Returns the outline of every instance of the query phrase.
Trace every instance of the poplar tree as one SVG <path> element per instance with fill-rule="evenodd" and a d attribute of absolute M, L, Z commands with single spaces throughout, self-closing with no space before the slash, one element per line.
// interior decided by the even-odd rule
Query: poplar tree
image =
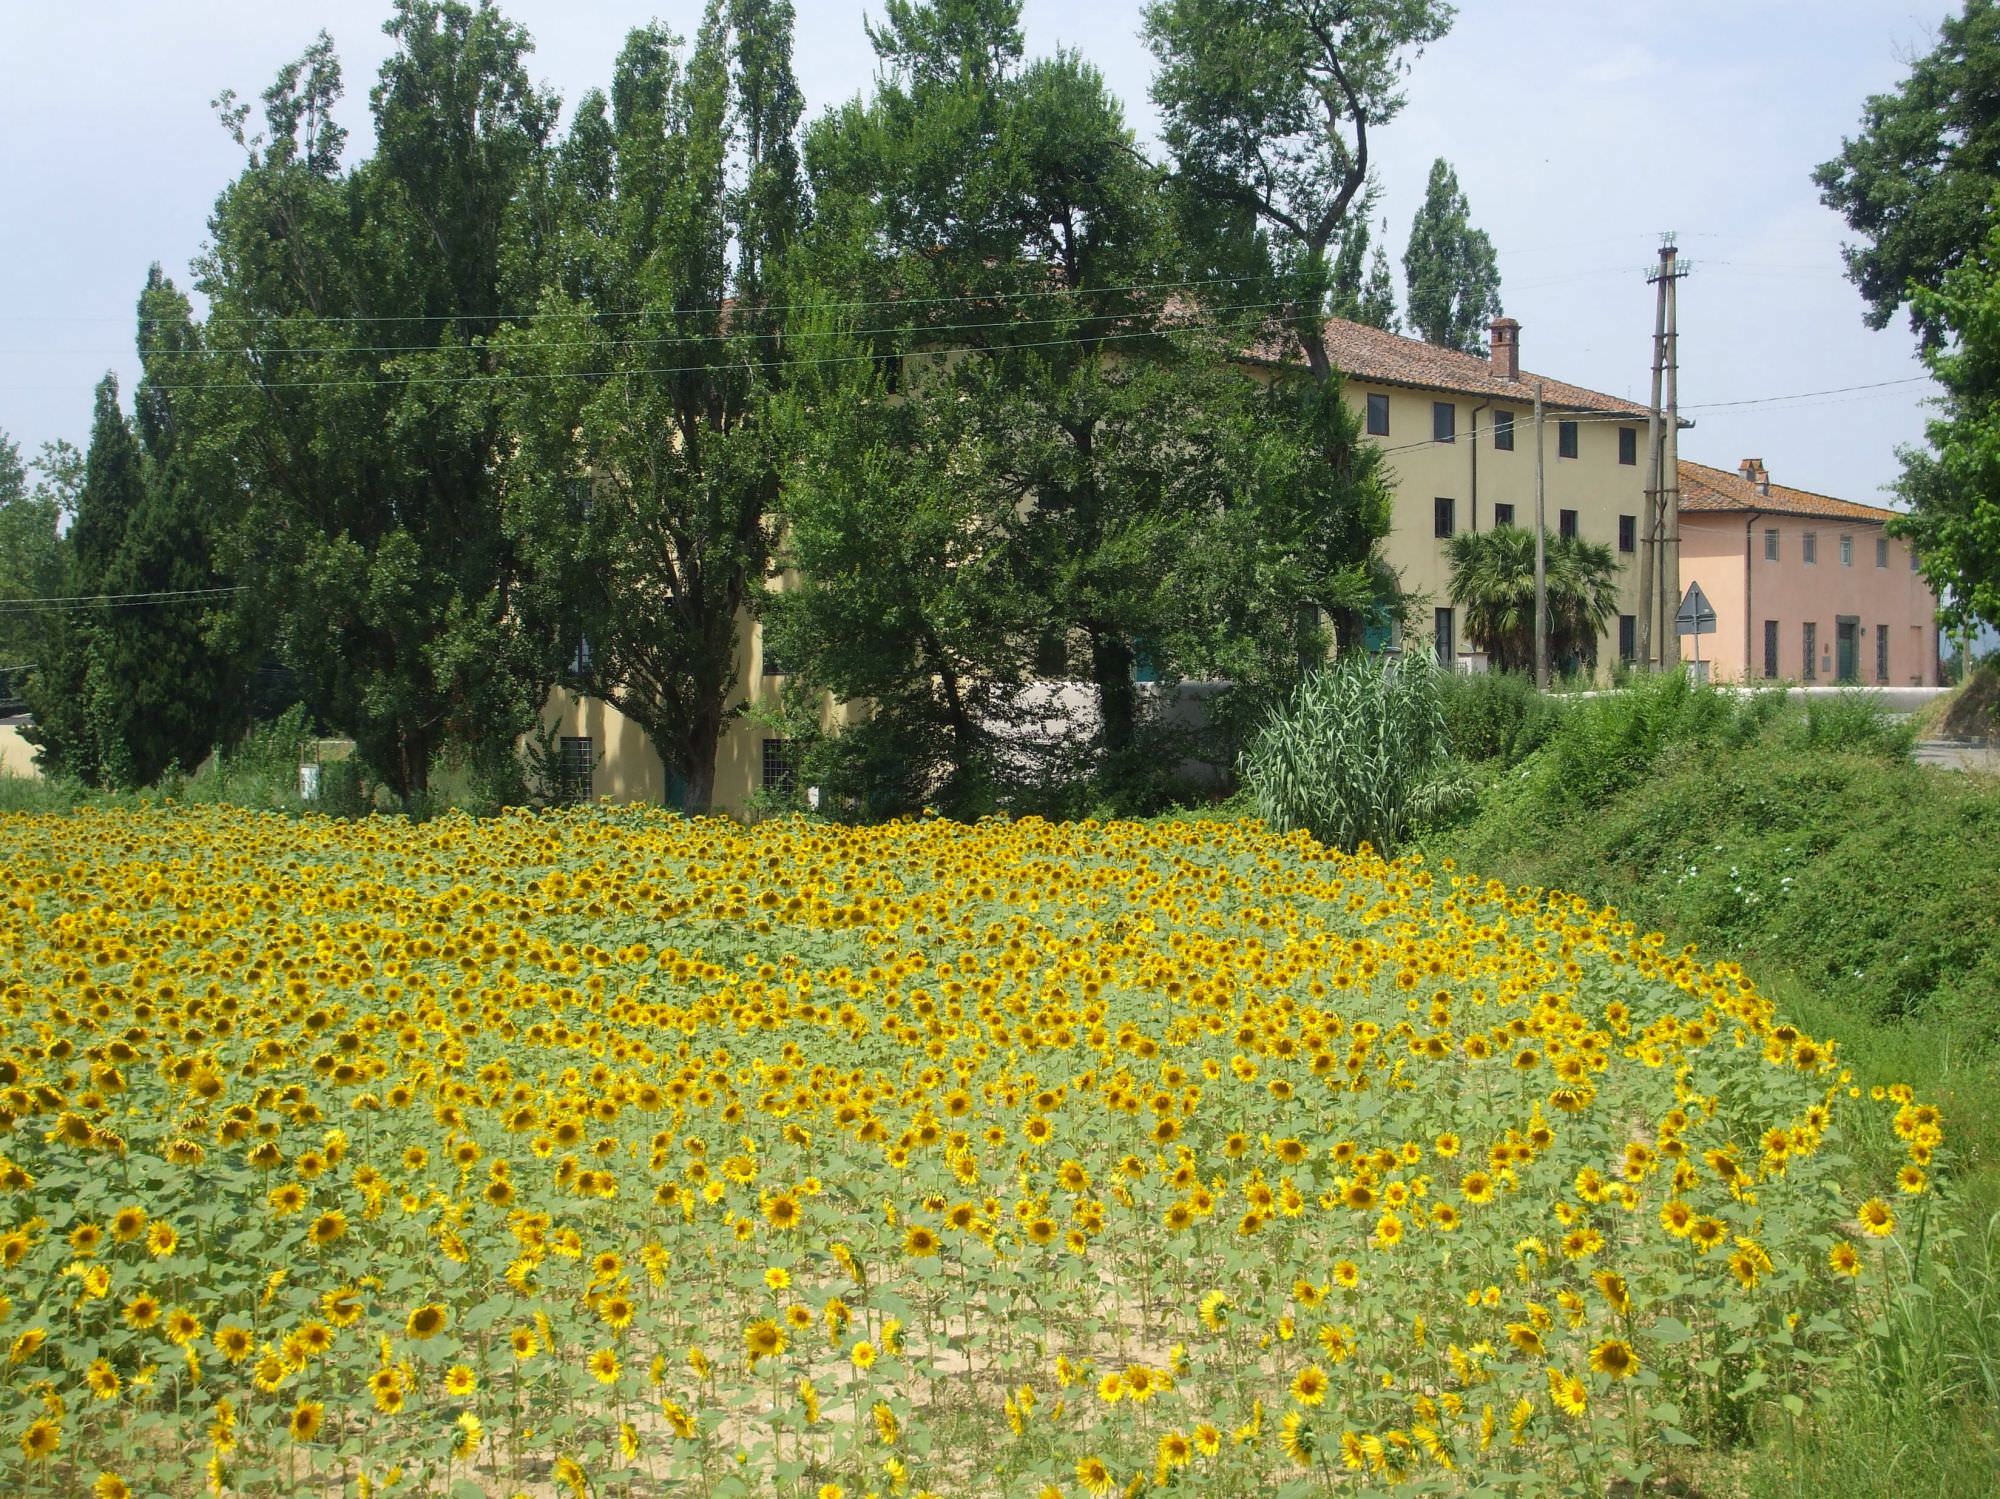
<path fill-rule="evenodd" d="M 507 343 L 508 368 L 519 378 L 512 413 L 518 440 L 506 463 L 507 526 L 526 563 L 524 611 L 559 637 L 569 687 L 608 700 L 647 732 L 688 812 L 709 809 L 721 737 L 738 712 L 741 625 L 762 603 L 779 475 L 766 408 L 783 381 L 787 256 L 806 214 L 796 134 L 802 103 L 792 71 L 792 7 L 772 0 L 711 0 L 691 50 L 658 24 L 632 31 L 617 61 L 609 97 L 586 94 L 556 164 L 554 273 L 533 319 Z"/>
<path fill-rule="evenodd" d="M 1415 216 L 1403 259 L 1407 286 L 1406 308 L 1411 326 L 1425 341 L 1470 354 L 1483 352 L 1488 324 L 1501 315 L 1500 280 L 1497 259 L 1488 234 L 1469 225 L 1469 206 L 1454 171 L 1442 157 L 1431 168 L 1425 198 Z"/>

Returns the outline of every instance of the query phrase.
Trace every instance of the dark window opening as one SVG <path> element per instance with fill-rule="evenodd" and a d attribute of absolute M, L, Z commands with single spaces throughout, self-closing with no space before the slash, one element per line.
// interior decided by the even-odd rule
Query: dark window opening
<path fill-rule="evenodd" d="M 1037 676 L 1052 679 L 1062 679 L 1068 676 L 1068 643 L 1064 631 L 1052 629 L 1042 633 L 1037 642 L 1034 660 L 1034 669 Z"/>
<path fill-rule="evenodd" d="M 761 675 L 765 677 L 774 677 L 788 674 L 788 668 L 773 647 L 769 634 L 760 629 L 761 667 Z"/>
<path fill-rule="evenodd" d="M 1494 507 L 1494 521 L 1495 527 L 1512 527 L 1515 523 L 1515 506 L 1511 503 L 1496 503 Z"/>
<path fill-rule="evenodd" d="M 1618 439 L 1618 460 L 1620 464 L 1629 466 L 1636 465 L 1637 457 L 1636 443 L 1637 439 L 1636 429 L 1620 427 Z"/>
<path fill-rule="evenodd" d="M 1497 451 L 1514 451 L 1514 412 L 1501 410 L 1494 413 L 1493 424 L 1493 446 Z"/>
<path fill-rule="evenodd" d="M 1630 664 L 1634 661 L 1636 653 L 1636 616 L 1621 614 L 1618 618 L 1618 655 L 1621 663 Z"/>
<path fill-rule="evenodd" d="M 1779 673 L 1778 657 L 1779 653 L 1779 622 L 1775 620 L 1765 620 L 1763 628 L 1763 676 L 1768 679 L 1775 679 Z"/>
<path fill-rule="evenodd" d="M 1636 551 L 1636 516 L 1621 514 L 1618 518 L 1618 550 L 1623 553 L 1632 553 Z"/>
<path fill-rule="evenodd" d="M 594 779 L 595 757 L 593 739 L 587 736 L 579 737 L 564 736 L 560 739 L 558 772 L 560 779 L 559 789 L 564 799 L 572 801 L 589 801 L 594 796 Z"/>
<path fill-rule="evenodd" d="M 1578 535 L 1578 512 L 1573 509 L 1561 509 L 1559 513 L 1559 533 L 1562 538 L 1575 539 Z"/>
<path fill-rule="evenodd" d="M 1434 631 L 1437 660 L 1448 669 L 1454 668 L 1455 646 L 1453 632 L 1453 610 L 1448 607 L 1434 608 Z"/>
<path fill-rule="evenodd" d="M 1558 458 L 1574 459 L 1578 457 L 1578 423 L 1574 421 L 1560 421 L 1558 425 Z"/>
<path fill-rule="evenodd" d="M 1389 397 L 1385 394 L 1370 393 L 1366 398 L 1366 431 L 1368 435 L 1386 436 L 1390 433 L 1389 418 Z"/>
<path fill-rule="evenodd" d="M 1447 538 L 1453 535 L 1455 530 L 1455 499 L 1437 496 L 1434 500 L 1434 537 Z"/>
<path fill-rule="evenodd" d="M 1455 442 L 1455 404 L 1448 402 L 1433 402 L 1433 440 L 1439 442 Z"/>
<path fill-rule="evenodd" d="M 766 792 L 788 795 L 794 790 L 796 782 L 796 765 L 791 744 L 781 739 L 767 738 L 762 741 L 761 787 Z"/>

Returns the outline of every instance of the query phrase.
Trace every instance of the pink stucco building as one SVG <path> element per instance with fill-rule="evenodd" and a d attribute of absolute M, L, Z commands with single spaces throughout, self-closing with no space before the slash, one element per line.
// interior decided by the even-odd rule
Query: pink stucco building
<path fill-rule="evenodd" d="M 1892 510 L 1771 484 L 1761 459 L 1745 459 L 1734 473 L 1683 460 L 1680 464 L 1681 587 L 1698 581 L 1717 613 L 1717 632 L 1700 638 L 1700 654 L 1715 679 L 1929 686 L 1938 683 L 1937 599 L 1917 571 L 1908 546 L 1884 532 Z M 1682 658 L 1695 659 L 1695 640 L 1681 638 Z"/>

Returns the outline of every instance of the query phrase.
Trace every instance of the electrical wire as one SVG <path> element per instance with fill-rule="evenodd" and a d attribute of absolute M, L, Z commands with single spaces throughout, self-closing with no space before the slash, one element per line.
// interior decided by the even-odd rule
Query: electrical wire
<path fill-rule="evenodd" d="M 115 595 L 84 595 L 0 600 L 0 614 L 27 613 L 85 608 L 120 608 L 143 607 L 155 604 L 211 599 L 245 591 L 242 584 L 201 589 L 171 590 Z"/>

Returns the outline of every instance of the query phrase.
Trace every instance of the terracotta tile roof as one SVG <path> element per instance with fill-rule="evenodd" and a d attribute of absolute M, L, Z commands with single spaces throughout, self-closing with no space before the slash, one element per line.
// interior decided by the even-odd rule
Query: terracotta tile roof
<path fill-rule="evenodd" d="M 1737 473 L 1681 459 L 1679 464 L 1680 508 L 1683 512 L 1758 512 L 1822 517 L 1880 524 L 1898 513 L 1894 510 L 1772 484 L 1767 495 Z"/>
<path fill-rule="evenodd" d="M 1513 381 L 1497 376 L 1488 360 L 1344 319 L 1329 318 L 1325 330 L 1329 355 L 1337 369 L 1363 381 L 1445 391 L 1532 405 L 1535 381 L 1542 380 L 1546 409 L 1605 412 L 1644 420 L 1649 413 L 1644 405 L 1526 371 Z M 1283 347 L 1272 341 L 1258 348 L 1259 357 L 1296 357 L 1296 345 L 1287 340 Z"/>

